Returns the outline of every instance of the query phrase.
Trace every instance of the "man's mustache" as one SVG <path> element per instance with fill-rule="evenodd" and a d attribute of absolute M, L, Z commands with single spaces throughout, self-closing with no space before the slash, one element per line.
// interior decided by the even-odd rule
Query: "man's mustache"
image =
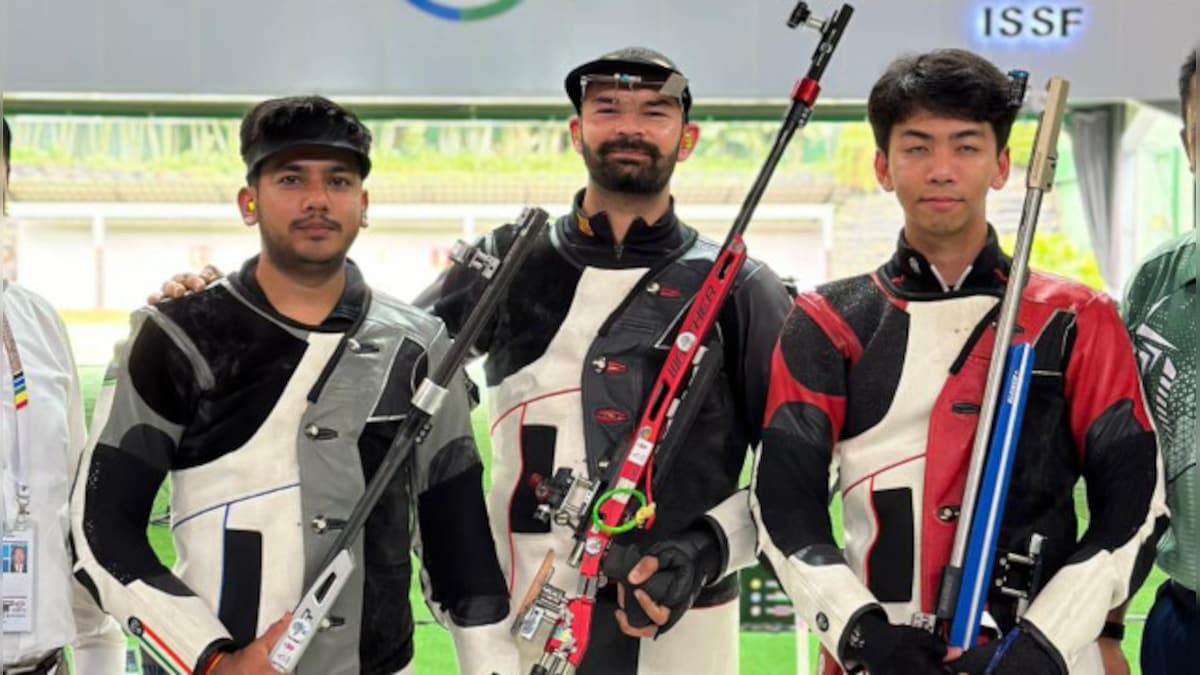
<path fill-rule="evenodd" d="M 317 216 L 298 219 L 292 221 L 291 226 L 294 229 L 300 229 L 314 227 L 323 227 L 331 229 L 335 231 L 340 231 L 343 229 L 340 223 L 334 220 L 328 218 Z"/>
<path fill-rule="evenodd" d="M 646 141 L 629 138 L 618 138 L 602 143 L 598 149 L 598 154 L 605 156 L 614 152 L 629 151 L 640 152 L 649 156 L 653 161 L 657 162 L 661 157 L 661 153 L 657 147 Z"/>

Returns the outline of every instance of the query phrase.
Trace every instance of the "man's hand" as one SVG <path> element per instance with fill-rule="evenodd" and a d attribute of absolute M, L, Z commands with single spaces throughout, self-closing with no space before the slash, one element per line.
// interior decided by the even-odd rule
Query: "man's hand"
<path fill-rule="evenodd" d="M 864 666 L 871 675 L 944 675 L 949 672 L 946 666 L 947 662 L 961 655 L 960 650 L 949 650 L 942 638 L 920 628 L 891 624 L 882 612 L 871 611 L 862 615 L 849 629 L 846 656 Z"/>
<path fill-rule="evenodd" d="M 703 587 L 716 580 L 722 565 L 720 543 L 710 526 L 703 525 L 653 545 L 618 585 L 618 603 L 620 608 L 616 612 L 617 623 L 624 633 L 633 637 L 653 637 L 670 629 L 692 605 Z M 630 600 L 630 595 L 638 602 L 635 606 Z"/>
<path fill-rule="evenodd" d="M 671 613 L 670 609 L 655 602 L 645 590 L 637 587 L 632 593 L 642 611 L 652 624 L 635 627 L 630 624 L 629 616 L 625 610 L 628 601 L 625 583 L 618 583 L 618 604 L 620 608 L 615 613 L 619 627 L 627 635 L 637 638 L 653 638 L 670 619 Z M 636 585 L 643 584 L 659 571 L 659 561 L 657 557 L 647 556 L 640 560 L 627 577 L 629 583 Z"/>
<path fill-rule="evenodd" d="M 1110 638 L 1101 637 L 1098 641 L 1098 645 L 1104 669 L 1105 675 L 1131 675 L 1131 670 L 1129 664 L 1118 640 Z"/>
<path fill-rule="evenodd" d="M 189 294 L 202 292 L 211 284 L 224 276 L 222 272 L 210 263 L 202 269 L 199 274 L 185 273 L 176 274 L 161 285 L 160 292 L 150 294 L 147 298 L 147 304 L 157 304 L 164 300 L 181 298 Z"/>
<path fill-rule="evenodd" d="M 1053 647 L 1030 631 L 1019 627 L 1013 629 L 1001 639 L 970 649 L 950 665 L 955 673 L 962 675 L 1066 675 L 1066 671 Z"/>
<path fill-rule="evenodd" d="M 280 675 L 270 664 L 269 658 L 270 652 L 285 633 L 291 621 L 292 617 L 290 611 L 270 626 L 264 634 L 242 649 L 224 656 L 212 671 L 212 675 Z"/>

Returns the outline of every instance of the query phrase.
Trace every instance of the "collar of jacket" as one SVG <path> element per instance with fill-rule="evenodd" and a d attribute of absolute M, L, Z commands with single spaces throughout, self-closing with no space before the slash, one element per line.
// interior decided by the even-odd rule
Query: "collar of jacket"
<path fill-rule="evenodd" d="M 589 265 L 625 267 L 651 264 L 695 241 L 696 233 L 680 221 L 675 214 L 673 197 L 667 212 L 654 223 L 648 223 L 642 218 L 635 219 L 621 244 L 616 242 L 608 215 L 603 211 L 587 215 L 582 206 L 585 191 L 581 190 L 575 195 L 572 213 L 558 221 L 558 232 L 562 241 L 573 254 Z"/>
<path fill-rule="evenodd" d="M 881 267 L 880 272 L 883 281 L 899 293 L 907 295 L 940 297 L 983 292 L 1002 292 L 1007 282 L 1011 259 L 1000 249 L 995 229 L 989 225 L 986 244 L 975 259 L 961 284 L 955 289 L 958 279 L 940 279 L 933 266 L 924 255 L 908 244 L 902 230 L 899 236 L 896 250 L 890 260 Z"/>
<path fill-rule="evenodd" d="M 229 275 L 229 281 L 252 303 L 257 307 L 283 323 L 299 328 L 324 332 L 344 332 L 350 329 L 366 311 L 366 306 L 369 301 L 370 293 L 360 270 L 354 262 L 347 259 L 345 265 L 346 282 L 342 295 L 334 309 L 319 326 L 304 325 L 281 314 L 273 307 L 257 281 L 256 272 L 259 256 L 257 255 L 246 260 L 238 271 Z"/>

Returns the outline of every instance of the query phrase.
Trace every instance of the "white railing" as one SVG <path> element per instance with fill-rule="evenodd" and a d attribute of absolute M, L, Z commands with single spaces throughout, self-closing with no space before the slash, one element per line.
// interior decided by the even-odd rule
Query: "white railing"
<path fill-rule="evenodd" d="M 9 211 L 18 225 L 18 256 L 24 250 L 33 268 L 19 266 L 21 277 L 63 310 L 129 310 L 145 296 L 130 290 L 144 285 L 147 294 L 171 273 L 188 270 L 177 241 L 188 238 L 188 226 L 197 223 L 227 223 L 230 239 L 239 238 L 249 248 L 258 248 L 248 234 L 234 203 L 135 203 L 9 202 Z M 780 272 L 790 271 L 809 280 L 827 280 L 834 241 L 834 206 L 829 204 L 763 204 L 756 210 L 750 245 L 752 255 L 763 258 Z M 514 220 L 521 211 L 521 204 L 375 204 L 371 205 L 370 214 L 376 235 L 404 236 L 406 229 L 424 223 L 459 223 L 457 228 L 449 224 L 444 235 L 434 235 L 448 245 L 458 236 L 469 240 L 501 222 Z M 129 258 L 121 255 L 117 236 L 143 224 L 154 227 L 144 233 L 147 240 L 169 231 L 176 248 L 163 249 L 163 255 L 134 269 L 113 261 Z M 681 204 L 676 208 L 682 220 L 698 225 L 710 235 L 718 235 L 736 216 L 739 206 L 731 204 Z M 812 254 L 803 261 L 789 260 L 768 243 L 755 249 L 753 238 L 758 233 L 776 237 L 787 236 L 794 224 L 800 226 L 797 232 L 807 239 L 801 246 Z M 385 274 L 371 276 L 381 288 L 402 298 L 425 286 L 423 280 L 411 280 L 395 271 L 392 278 Z M 40 237 L 39 222 L 66 221 L 84 225 L 67 251 L 61 237 Z M 108 346 L 110 336 L 106 333 L 95 341 L 105 344 L 92 351 L 84 344 L 78 345 L 85 357 L 102 363 L 111 355 Z M 567 213 L 569 204 L 546 204 L 551 213 Z M 215 234 L 210 226 L 194 236 L 201 242 Z M 60 257 L 71 262 L 52 272 L 48 266 Z M 161 261 L 172 256 L 181 261 L 164 267 Z M 228 265 L 236 261 L 219 258 L 212 261 Z M 123 330 L 123 323 L 110 330 L 114 335 Z M 215 236 L 222 237 L 225 228 L 219 228 Z M 429 246 L 426 236 L 418 246 Z M 770 259 L 774 253 L 779 265 Z"/>
<path fill-rule="evenodd" d="M 20 219 L 85 219 L 90 221 L 159 219 L 172 221 L 185 220 L 230 220 L 233 224 L 241 221 L 235 204 L 199 203 L 153 203 L 11 202 L 7 205 L 10 215 Z M 523 204 L 373 204 L 370 208 L 372 219 L 410 221 L 459 219 L 464 223 L 464 235 L 473 234 L 467 224 L 481 220 L 515 219 Z M 814 221 L 821 224 L 822 231 L 831 239 L 834 211 L 833 204 L 761 204 L 756 208 L 755 221 Z M 733 220 L 740 207 L 734 204 L 703 204 L 699 205 L 677 205 L 677 212 L 683 220 Z M 567 204 L 542 205 L 552 213 L 564 213 L 571 207 Z"/>

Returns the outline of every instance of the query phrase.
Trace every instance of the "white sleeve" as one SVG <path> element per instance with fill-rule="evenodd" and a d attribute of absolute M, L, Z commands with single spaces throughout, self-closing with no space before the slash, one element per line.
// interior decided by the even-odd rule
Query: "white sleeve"
<path fill-rule="evenodd" d="M 116 620 L 103 612 L 79 582 L 73 580 L 73 595 L 72 606 L 76 627 L 76 638 L 73 644 L 75 675 L 113 675 L 125 671 L 126 637 Z"/>
<path fill-rule="evenodd" d="M 724 566 L 716 578 L 723 578 L 729 574 L 754 565 L 756 561 L 757 531 L 751 509 L 749 488 L 738 491 L 706 513 L 706 517 L 716 530 L 721 540 Z"/>

